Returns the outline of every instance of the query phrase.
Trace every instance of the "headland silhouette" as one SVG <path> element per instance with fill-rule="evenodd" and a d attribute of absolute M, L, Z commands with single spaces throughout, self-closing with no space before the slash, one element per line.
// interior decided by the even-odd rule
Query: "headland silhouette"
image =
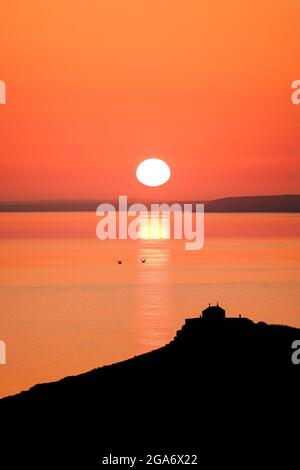
<path fill-rule="evenodd" d="M 200 468 L 216 468 L 215 465 L 244 467 L 245 463 L 269 468 L 273 462 L 280 463 L 286 468 L 293 463 L 296 455 L 298 437 L 290 426 L 291 417 L 297 422 L 299 410 L 300 367 L 291 362 L 293 340 L 300 339 L 300 330 L 288 326 L 270 325 L 263 322 L 255 323 L 242 315 L 228 318 L 222 306 L 209 306 L 197 317 L 188 319 L 169 344 L 156 350 L 109 366 L 105 366 L 77 376 L 64 378 L 58 382 L 38 385 L 25 392 L 0 400 L 0 413 L 2 421 L 2 459 L 8 459 L 11 465 L 29 463 L 36 466 L 46 460 L 63 468 L 71 468 L 72 464 L 81 462 L 84 468 L 98 468 L 104 455 L 136 455 L 142 457 L 148 454 L 198 454 Z"/>

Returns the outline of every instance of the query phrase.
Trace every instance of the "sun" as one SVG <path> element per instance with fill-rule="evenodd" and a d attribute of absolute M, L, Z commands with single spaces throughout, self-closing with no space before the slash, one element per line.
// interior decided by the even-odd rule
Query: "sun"
<path fill-rule="evenodd" d="M 141 162 L 138 166 L 136 172 L 136 176 L 139 181 L 144 185 L 154 187 L 162 185 L 168 181 L 170 177 L 171 173 L 170 169 L 167 163 L 160 159 L 156 158 L 150 158 Z"/>

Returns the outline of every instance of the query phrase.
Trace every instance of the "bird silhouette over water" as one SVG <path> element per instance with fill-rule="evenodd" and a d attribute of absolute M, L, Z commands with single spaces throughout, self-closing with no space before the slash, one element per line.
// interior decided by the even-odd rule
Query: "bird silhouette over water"
<path fill-rule="evenodd" d="M 146 258 L 142 259 L 139 260 L 144 264 L 146 262 Z"/>
<path fill-rule="evenodd" d="M 117 260 L 117 262 L 119 265 L 122 264 L 122 260 Z"/>

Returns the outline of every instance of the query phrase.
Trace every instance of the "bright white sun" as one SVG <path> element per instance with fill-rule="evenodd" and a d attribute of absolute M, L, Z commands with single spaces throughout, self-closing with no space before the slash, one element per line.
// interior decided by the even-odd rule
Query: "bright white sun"
<path fill-rule="evenodd" d="M 138 165 L 136 172 L 136 176 L 139 181 L 143 184 L 147 186 L 153 186 L 151 187 L 159 186 L 165 183 L 169 180 L 171 174 L 170 169 L 166 162 L 160 159 L 156 158 L 151 158 L 143 161 Z"/>

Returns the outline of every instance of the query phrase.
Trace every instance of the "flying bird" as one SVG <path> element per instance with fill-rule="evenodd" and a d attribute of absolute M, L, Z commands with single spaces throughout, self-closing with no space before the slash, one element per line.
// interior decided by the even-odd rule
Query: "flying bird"
<path fill-rule="evenodd" d="M 122 264 L 122 260 L 117 260 L 118 265 L 119 264 Z"/>
<path fill-rule="evenodd" d="M 142 259 L 139 260 L 144 264 L 146 262 L 146 258 Z"/>

